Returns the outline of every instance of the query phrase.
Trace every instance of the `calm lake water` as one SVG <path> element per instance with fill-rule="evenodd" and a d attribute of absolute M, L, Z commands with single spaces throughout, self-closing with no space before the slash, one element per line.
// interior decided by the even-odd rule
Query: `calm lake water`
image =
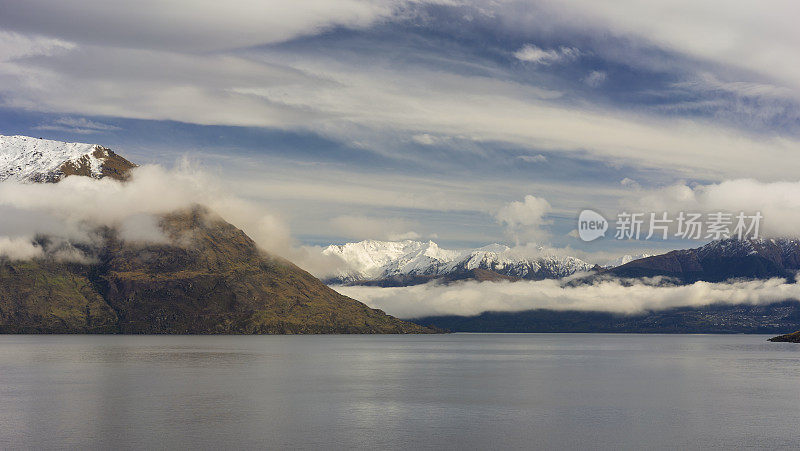
<path fill-rule="evenodd" d="M 800 345 L 765 342 L 767 336 L 536 334 L 458 334 L 427 336 L 0 336 L 0 448 L 190 448 L 461 449 L 556 448 L 560 449 L 667 448 L 800 448 Z"/>

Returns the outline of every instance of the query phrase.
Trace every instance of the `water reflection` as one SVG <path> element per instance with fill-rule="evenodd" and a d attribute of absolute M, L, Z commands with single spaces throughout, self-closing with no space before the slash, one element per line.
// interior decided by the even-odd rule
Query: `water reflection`
<path fill-rule="evenodd" d="M 683 447 L 800 446 L 794 421 L 800 414 L 800 388 L 794 379 L 800 368 L 800 345 L 764 343 L 764 336 L 506 335 L 461 334 L 440 336 L 307 336 L 279 337 L 95 336 L 0 336 L 0 448 L 32 447 L 147 448 L 199 447 L 384 448 L 602 448 Z"/>

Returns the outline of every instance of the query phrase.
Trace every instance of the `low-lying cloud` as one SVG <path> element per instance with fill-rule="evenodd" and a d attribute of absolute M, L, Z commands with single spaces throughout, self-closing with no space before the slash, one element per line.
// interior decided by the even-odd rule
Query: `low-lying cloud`
<path fill-rule="evenodd" d="M 333 287 L 339 292 L 400 318 L 414 318 L 436 315 L 475 315 L 488 311 L 511 312 L 539 309 L 583 311 L 597 311 L 630 314 L 680 307 L 700 307 L 716 303 L 733 304 L 766 304 L 791 299 L 800 299 L 800 283 L 787 281 L 780 278 L 766 280 L 738 281 L 722 283 L 697 282 L 689 285 L 663 285 L 660 278 L 635 281 L 605 280 L 585 285 L 565 286 L 562 281 L 556 280 L 505 282 L 478 282 L 470 281 L 446 285 L 434 283 L 407 287 L 391 287 L 341 286 Z"/>
<path fill-rule="evenodd" d="M 108 178 L 97 180 L 86 177 L 68 177 L 58 183 L 50 184 L 6 182 L 0 184 L 0 255 L 16 259 L 27 259 L 43 255 L 41 248 L 33 245 L 36 235 L 43 235 L 73 242 L 93 242 L 92 232 L 99 226 L 109 226 L 118 229 L 121 238 L 129 241 L 162 243 L 168 241 L 158 225 L 159 216 L 199 204 L 207 207 L 243 230 L 263 249 L 284 256 L 291 256 L 293 247 L 288 227 L 281 218 L 257 205 L 230 194 L 216 179 L 190 164 L 185 162 L 170 170 L 154 165 L 135 168 L 129 181 L 121 182 Z"/>
<path fill-rule="evenodd" d="M 0 257 L 9 258 L 13 260 L 26 260 L 38 257 L 43 256 L 43 251 L 41 247 L 35 245 L 32 239 L 28 239 L 19 237 L 10 238 L 12 237 L 2 236 L 0 239 Z"/>

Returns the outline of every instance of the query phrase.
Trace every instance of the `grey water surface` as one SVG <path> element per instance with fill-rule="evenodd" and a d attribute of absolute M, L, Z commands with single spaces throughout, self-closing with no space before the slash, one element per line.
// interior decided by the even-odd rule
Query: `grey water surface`
<path fill-rule="evenodd" d="M 763 335 L 456 334 L 454 334 L 426 336 L 0 336 L 0 448 L 177 449 L 619 449 L 800 448 L 800 344 L 768 343 Z"/>

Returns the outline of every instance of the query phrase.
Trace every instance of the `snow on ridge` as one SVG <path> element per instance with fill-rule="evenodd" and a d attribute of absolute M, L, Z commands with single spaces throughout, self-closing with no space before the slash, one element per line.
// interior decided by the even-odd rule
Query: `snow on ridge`
<path fill-rule="evenodd" d="M 554 278 L 566 276 L 591 269 L 592 265 L 574 257 L 562 257 L 544 254 L 533 257 L 521 255 L 505 245 L 493 244 L 476 249 L 456 250 L 442 249 L 433 241 L 424 242 L 408 240 L 402 241 L 387 241 L 365 240 L 365 241 L 329 246 L 322 250 L 323 255 L 340 257 L 348 268 L 340 270 L 327 280 L 333 283 L 345 283 L 388 278 L 399 276 L 437 276 L 477 269 L 484 269 L 519 278 Z"/>
<path fill-rule="evenodd" d="M 800 240 L 793 238 L 753 238 L 740 240 L 735 238 L 724 239 L 712 241 L 698 249 L 699 255 L 743 256 L 748 255 L 755 255 L 765 251 L 770 252 L 770 251 L 777 252 L 783 255 L 795 253 L 800 244 Z"/>
<path fill-rule="evenodd" d="M 17 135 L 13 136 L 0 135 L 0 181 L 10 180 L 24 182 L 43 179 L 48 180 L 57 179 L 63 175 L 60 168 L 66 163 L 71 163 L 76 166 L 80 166 L 81 161 L 88 163 L 91 175 L 97 178 L 101 176 L 103 162 L 108 155 L 108 150 L 96 144 L 63 142 Z M 103 155 L 99 158 L 93 154 L 98 150 L 103 150 Z"/>

